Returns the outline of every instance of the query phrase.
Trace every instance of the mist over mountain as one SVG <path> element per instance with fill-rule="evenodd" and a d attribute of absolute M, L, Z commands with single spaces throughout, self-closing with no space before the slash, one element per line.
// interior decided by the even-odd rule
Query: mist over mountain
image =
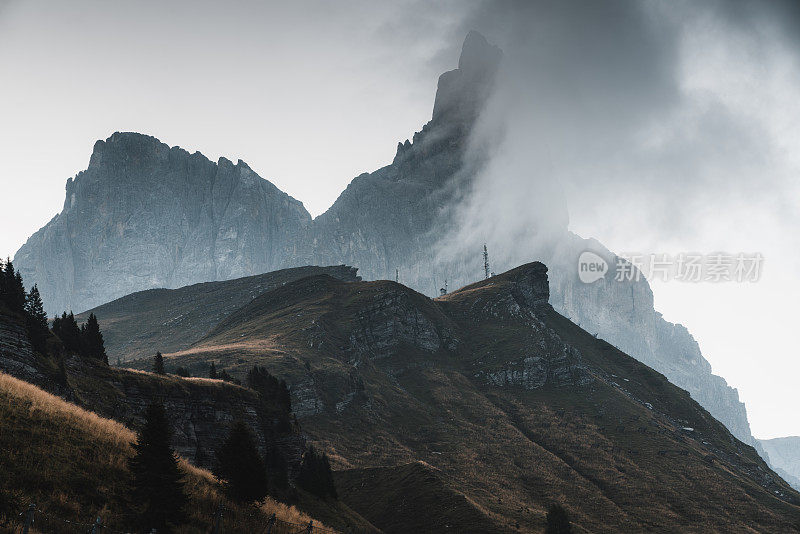
<path fill-rule="evenodd" d="M 494 78 L 503 64 L 503 53 L 477 32 L 470 32 L 464 43 L 458 68 L 440 75 L 431 119 L 412 139 L 399 143 L 393 163 L 374 172 L 356 177 L 328 211 L 313 220 L 301 204 L 258 176 L 242 160 L 235 164 L 223 158 L 216 164 L 201 156 L 136 133 L 117 133 L 95 145 L 88 169 L 68 181 L 64 210 L 28 240 L 15 256 L 15 264 L 29 284 L 37 283 L 49 311 L 84 310 L 138 290 L 233 278 L 296 265 L 355 265 L 364 279 L 395 279 L 430 296 L 446 284 L 453 288 L 483 278 L 482 244 L 487 241 L 492 271 L 501 271 L 530 260 L 541 260 L 550 267 L 550 304 L 576 323 L 660 372 L 685 389 L 744 442 L 758 446 L 751 435 L 744 406 L 724 379 L 714 375 L 688 330 L 666 321 L 653 309 L 653 295 L 645 278 L 617 282 L 604 279 L 586 285 L 577 278 L 577 256 L 590 249 L 614 266 L 617 257 L 595 240 L 586 240 L 568 231 L 567 203 L 557 181 L 535 180 L 533 189 L 514 189 L 510 176 L 521 171 L 502 156 L 512 149 L 519 154 L 515 131 L 492 128 Z M 494 183 L 485 176 L 509 176 Z M 497 131 L 499 145 L 487 131 Z"/>

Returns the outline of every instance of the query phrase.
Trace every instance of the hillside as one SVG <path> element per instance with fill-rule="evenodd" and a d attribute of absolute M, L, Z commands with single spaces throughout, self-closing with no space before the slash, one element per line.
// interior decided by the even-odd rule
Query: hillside
<path fill-rule="evenodd" d="M 501 533 L 508 530 L 498 528 L 494 521 L 487 517 L 486 512 L 445 481 L 441 472 L 420 461 L 403 465 L 360 469 L 350 469 L 337 472 L 335 477 L 337 488 L 342 499 L 357 506 L 357 511 L 385 532 L 390 533 L 445 531 L 462 532 Z"/>
<path fill-rule="evenodd" d="M 27 383 L 0 372 L 0 456 L 0 532 L 12 531 L 21 524 L 20 514 L 32 503 L 36 503 L 33 532 L 85 532 L 99 515 L 105 527 L 119 531 L 128 527 L 125 516 L 129 507 L 126 459 L 133 454 L 131 443 L 135 438 L 134 432 L 117 422 L 99 417 Z M 217 481 L 209 472 L 181 460 L 190 499 L 188 523 L 179 532 L 209 532 L 218 505 L 223 504 L 226 510 L 223 527 L 225 531 L 256 532 L 273 512 L 282 520 L 302 525 L 313 519 L 296 509 L 269 499 L 257 508 L 240 506 L 226 500 Z"/>
<path fill-rule="evenodd" d="M 480 531 L 509 530 L 540 532 L 547 506 L 555 500 L 564 504 L 580 532 L 800 532 L 800 495 L 772 472 L 751 446 L 742 443 L 689 396 L 658 373 L 576 326 L 550 307 L 546 266 L 534 262 L 433 300 L 390 281 L 346 283 L 324 275 L 305 278 L 263 294 L 230 315 L 192 347 L 166 357 L 170 364 L 204 369 L 210 361 L 239 377 L 256 362 L 290 383 L 295 411 L 307 435 L 331 454 L 343 482 L 343 497 L 349 506 L 369 517 L 380 509 L 378 495 L 390 500 L 406 483 L 400 471 L 369 477 L 364 470 L 424 462 L 436 476 L 421 492 L 439 492 L 480 518 Z M 385 509 L 379 513 L 387 530 L 400 532 L 411 512 L 417 522 L 435 524 L 447 511 L 434 505 Z M 358 479 L 365 485 L 356 492 L 351 481 Z"/>
<path fill-rule="evenodd" d="M 341 265 L 328 267 L 301 267 L 276 271 L 227 281 L 200 283 L 176 289 L 153 289 L 130 294 L 78 315 L 78 321 L 84 321 L 92 311 L 98 317 L 103 332 L 106 350 L 111 363 L 141 358 L 150 358 L 158 351 L 169 352 L 188 347 L 206 335 L 214 326 L 231 313 L 262 293 L 303 277 L 319 274 L 326 274 L 345 281 L 355 281 L 360 279 L 356 274 L 356 269 Z"/>
<path fill-rule="evenodd" d="M 0 305 L 0 395 L 9 408 L 0 407 L 0 450 L 10 453 L 0 460 L 0 469 L 7 478 L 0 477 L 0 505 L 17 507 L 45 491 L 53 495 L 34 501 L 40 504 L 56 498 L 58 511 L 71 502 L 77 515 L 81 503 L 97 503 L 124 510 L 130 504 L 117 499 L 127 491 L 122 480 L 111 495 L 100 491 L 114 481 L 124 462 L 112 459 L 116 470 L 102 466 L 86 468 L 82 464 L 109 456 L 106 437 L 127 452 L 131 430 L 140 427 L 146 407 L 155 400 L 163 405 L 173 434 L 171 445 L 184 459 L 184 469 L 210 480 L 210 474 L 195 466 L 210 468 L 215 464 L 214 452 L 223 443 L 234 421 L 245 422 L 256 439 L 256 445 L 262 455 L 274 446 L 286 460 L 290 482 L 297 477 L 306 442 L 286 406 L 275 401 L 270 391 L 251 389 L 220 380 L 190 378 L 109 367 L 100 360 L 65 353 L 58 338 L 52 335 L 48 341 L 49 355 L 33 351 L 20 318 Z M 290 503 L 337 529 L 355 532 L 377 532 L 370 523 L 339 501 L 322 500 L 296 487 Z M 220 499 L 216 482 L 211 490 L 199 485 L 203 500 Z M 213 515 L 218 503 L 204 503 L 195 512 Z M 287 517 L 306 517 L 295 510 L 273 502 L 269 507 L 285 509 Z M 250 524 L 228 513 L 234 531 Z M 53 481 L 63 481 L 64 489 L 52 487 Z M 87 437 L 76 440 L 75 435 L 85 431 Z M 91 442 L 91 434 L 101 437 L 101 441 Z M 4 459 L 15 464 L 10 467 L 3 466 Z M 9 510 L 0 506 L 0 517 Z M 80 428 L 77 432 L 72 429 L 73 422 Z M 43 532 L 63 531 L 49 528 Z M 51 457 L 56 464 L 48 465 Z"/>

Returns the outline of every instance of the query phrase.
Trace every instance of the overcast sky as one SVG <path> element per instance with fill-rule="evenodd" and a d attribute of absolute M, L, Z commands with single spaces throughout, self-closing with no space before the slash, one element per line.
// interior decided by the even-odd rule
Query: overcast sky
<path fill-rule="evenodd" d="M 86 168 L 93 143 L 117 131 L 139 131 L 211 158 L 243 159 L 259 174 L 304 203 L 313 216 L 325 211 L 354 176 L 390 163 L 398 141 L 408 138 L 430 118 L 437 76 L 455 66 L 466 30 L 476 28 L 505 50 L 500 102 L 494 102 L 514 139 L 504 169 L 519 169 L 508 180 L 554 179 L 563 185 L 570 205 L 570 228 L 582 235 L 595 237 L 617 253 L 761 252 L 765 258 L 763 277 L 756 284 L 653 283 L 657 307 L 667 319 L 687 325 L 716 372 L 741 392 L 756 438 L 800 434 L 796 392 L 800 370 L 795 330 L 800 289 L 800 255 L 797 250 L 800 155 L 800 26 L 793 2 L 706 1 L 556 2 L 260 2 L 0 2 L 0 253 L 11 256 L 24 241 L 62 208 L 65 180 Z"/>

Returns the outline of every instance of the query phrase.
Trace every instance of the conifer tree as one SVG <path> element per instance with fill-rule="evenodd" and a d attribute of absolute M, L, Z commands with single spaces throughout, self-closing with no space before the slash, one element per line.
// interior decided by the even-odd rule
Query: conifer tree
<path fill-rule="evenodd" d="M 9 258 L 6 262 L 2 272 L 2 277 L 0 277 L 0 295 L 3 301 L 12 312 L 23 313 L 26 301 L 26 294 L 20 272 L 14 270 L 12 261 Z"/>
<path fill-rule="evenodd" d="M 187 498 L 184 491 L 183 476 L 179 468 L 177 458 L 170 445 L 172 435 L 163 405 L 153 403 L 146 409 L 145 422 L 133 446 L 135 453 L 128 461 L 132 484 L 132 497 L 134 508 L 138 508 L 138 523 L 147 532 L 154 528 L 159 532 L 168 531 L 170 527 L 179 525 L 185 521 L 185 509 Z"/>
<path fill-rule="evenodd" d="M 209 378 L 213 379 L 217 379 L 218 377 L 215 364 L 214 362 L 211 362 L 209 370 Z"/>
<path fill-rule="evenodd" d="M 0 303 L 5 303 L 6 301 L 7 289 L 6 274 L 6 264 L 8 260 L 0 260 Z"/>
<path fill-rule="evenodd" d="M 160 351 L 155 354 L 154 361 L 153 369 L 154 373 L 161 375 L 165 375 L 164 363 L 162 353 L 161 355 Z"/>
<path fill-rule="evenodd" d="M 572 534 L 572 528 L 566 511 L 560 504 L 552 504 L 548 510 L 546 518 L 546 527 L 545 534 Z"/>
<path fill-rule="evenodd" d="M 63 312 L 61 318 L 54 320 L 53 331 L 61 340 L 67 352 L 76 353 L 80 353 L 82 348 L 81 343 L 81 333 L 77 323 L 72 312 L 69 313 Z"/>
<path fill-rule="evenodd" d="M 288 465 L 283 454 L 274 445 L 269 448 L 265 459 L 265 463 L 267 474 L 269 493 L 279 499 L 284 499 L 287 495 L 289 489 L 288 472 Z"/>
<path fill-rule="evenodd" d="M 81 354 L 86 357 L 98 359 L 108 364 L 108 358 L 105 350 L 103 337 L 96 316 L 91 312 L 86 323 L 82 326 L 80 334 L 81 346 Z"/>
<path fill-rule="evenodd" d="M 278 432 L 288 432 L 291 428 L 290 420 L 291 410 L 291 398 L 285 381 L 281 380 L 270 374 L 266 368 L 259 366 L 254 366 L 248 373 L 246 380 L 248 387 L 258 392 L 266 402 L 269 408 L 277 412 L 277 423 L 274 430 Z"/>
<path fill-rule="evenodd" d="M 258 452 L 251 432 L 243 422 L 239 421 L 234 424 L 227 439 L 216 452 L 217 464 L 215 475 L 225 482 L 226 489 L 231 498 L 240 502 L 255 502 L 263 500 L 268 490 L 268 481 L 264 464 Z"/>
<path fill-rule="evenodd" d="M 312 446 L 303 456 L 303 457 L 297 481 L 298 485 L 307 491 L 319 497 L 324 498 L 329 496 L 335 499 L 338 498 L 330 466 L 329 460 L 326 454 L 319 454 Z"/>
<path fill-rule="evenodd" d="M 247 379 L 248 387 L 258 392 L 272 404 L 277 406 L 288 414 L 291 410 L 291 399 L 286 382 L 275 377 L 264 367 L 255 366 L 248 372 Z"/>
<path fill-rule="evenodd" d="M 44 310 L 42 301 L 37 287 L 35 284 L 26 297 L 25 307 L 26 317 L 26 324 L 30 340 L 34 349 L 40 353 L 44 353 L 46 349 L 46 342 L 49 331 L 48 326 L 47 315 Z"/>

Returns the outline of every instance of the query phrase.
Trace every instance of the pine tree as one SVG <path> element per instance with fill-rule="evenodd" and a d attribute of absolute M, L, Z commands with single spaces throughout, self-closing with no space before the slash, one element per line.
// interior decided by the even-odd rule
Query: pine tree
<path fill-rule="evenodd" d="M 234 424 L 227 439 L 216 452 L 217 464 L 215 475 L 220 479 L 225 481 L 226 490 L 232 499 L 241 502 L 255 502 L 263 500 L 268 490 L 268 481 L 264 464 L 256 448 L 255 442 L 249 429 L 243 422 L 239 421 Z"/>
<path fill-rule="evenodd" d="M 266 368 L 259 366 L 255 366 L 248 372 L 247 379 L 248 387 L 258 392 L 273 405 L 277 406 L 288 414 L 291 410 L 291 399 L 286 382 L 275 377 Z"/>
<path fill-rule="evenodd" d="M 209 378 L 213 379 L 217 379 L 218 377 L 216 369 L 214 362 L 211 362 L 209 370 Z"/>
<path fill-rule="evenodd" d="M 268 485 L 270 494 L 279 499 L 286 497 L 289 489 L 288 472 L 288 465 L 284 456 L 277 447 L 273 445 L 268 451 L 265 460 L 268 481 Z"/>
<path fill-rule="evenodd" d="M 72 312 L 69 313 L 63 312 L 61 318 L 54 320 L 53 331 L 61 340 L 67 352 L 76 353 L 80 353 L 82 348 L 81 341 L 81 333 L 77 323 Z"/>
<path fill-rule="evenodd" d="M 153 369 L 154 373 L 161 375 L 165 375 L 164 363 L 162 354 L 159 352 L 157 352 L 154 358 L 154 362 Z"/>
<path fill-rule="evenodd" d="M 2 300 L 12 312 L 23 313 L 26 301 L 26 295 L 21 274 L 14 269 L 12 261 L 8 259 L 5 264 L 0 282 Z"/>
<path fill-rule="evenodd" d="M 288 432 L 291 428 L 290 420 L 291 410 L 291 399 L 289 391 L 285 381 L 281 380 L 270 374 L 266 368 L 259 366 L 255 366 L 248 372 L 247 379 L 247 384 L 249 388 L 258 392 L 266 402 L 267 406 L 271 409 L 277 412 L 277 424 L 274 425 L 274 430 L 278 432 Z"/>
<path fill-rule="evenodd" d="M 169 527 L 179 525 L 185 521 L 184 509 L 188 499 L 184 491 L 183 476 L 179 468 L 177 458 L 170 445 L 172 435 L 163 405 L 151 403 L 145 414 L 145 422 L 133 446 L 135 453 L 128 461 L 132 482 L 132 495 L 134 506 L 138 508 L 138 522 L 145 531 L 155 528 L 159 532 L 168 531 Z"/>
<path fill-rule="evenodd" d="M 108 358 L 104 346 L 104 342 L 97 318 L 92 312 L 88 319 L 81 329 L 81 352 L 83 356 L 101 360 L 108 364 Z"/>
<path fill-rule="evenodd" d="M 11 260 L 0 260 L 0 303 L 6 303 L 7 287 L 6 278 L 5 274 L 6 270 L 6 262 Z"/>
<path fill-rule="evenodd" d="M 319 497 L 324 498 L 329 496 L 335 499 L 338 498 L 330 466 L 329 460 L 326 454 L 319 454 L 312 446 L 303 456 L 303 457 L 297 481 L 298 485 L 307 491 Z"/>
<path fill-rule="evenodd" d="M 566 511 L 560 504 L 552 504 L 548 510 L 546 518 L 546 527 L 545 534 L 572 534 L 572 528 Z"/>
<path fill-rule="evenodd" d="M 27 331 L 33 347 L 37 352 L 44 353 L 46 350 L 46 342 L 49 331 L 48 326 L 47 315 L 44 310 L 42 301 L 37 287 L 35 284 L 26 298 L 25 306 Z"/>

